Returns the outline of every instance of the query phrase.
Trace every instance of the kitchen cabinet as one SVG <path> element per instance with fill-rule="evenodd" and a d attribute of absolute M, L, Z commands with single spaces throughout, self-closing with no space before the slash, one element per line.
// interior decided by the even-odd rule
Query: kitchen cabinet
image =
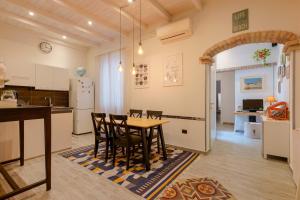
<path fill-rule="evenodd" d="M 69 71 L 63 68 L 52 68 L 53 72 L 52 89 L 55 90 L 64 91 L 68 91 L 69 89 Z"/>
<path fill-rule="evenodd" d="M 270 119 L 265 116 L 262 116 L 263 126 L 263 135 L 262 139 L 263 149 L 263 155 L 265 159 L 269 156 L 267 155 L 283 157 L 288 159 L 289 161 L 290 155 L 290 121 L 288 120 L 276 120 Z"/>
<path fill-rule="evenodd" d="M 13 64 L 9 65 L 7 69 L 7 73 L 9 81 L 5 84 L 7 85 L 16 86 L 23 86 L 34 87 L 35 85 L 35 68 L 34 64 L 29 63 L 25 63 L 21 66 L 15 65 Z"/>
<path fill-rule="evenodd" d="M 36 65 L 35 72 L 36 76 L 35 77 L 36 81 L 35 88 L 39 90 L 50 90 L 52 89 L 52 85 L 53 73 L 52 67 L 43 65 Z"/>
<path fill-rule="evenodd" d="M 36 65 L 35 69 L 36 73 L 35 77 L 36 81 L 35 88 L 39 90 L 49 90 L 68 91 L 69 89 L 69 73 L 68 69 L 54 67 L 43 65 Z"/>

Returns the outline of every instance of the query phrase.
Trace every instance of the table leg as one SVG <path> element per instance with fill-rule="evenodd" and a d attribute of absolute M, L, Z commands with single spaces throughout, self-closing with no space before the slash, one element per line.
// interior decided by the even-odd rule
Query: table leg
<path fill-rule="evenodd" d="M 165 144 L 163 132 L 162 125 L 160 125 L 159 128 L 159 133 L 161 141 L 162 148 L 163 154 L 163 159 L 166 160 L 167 158 L 166 145 Z"/>
<path fill-rule="evenodd" d="M 24 166 L 24 120 L 20 120 L 19 123 L 19 140 L 20 156 L 20 165 L 23 166 Z"/>
<path fill-rule="evenodd" d="M 153 136 L 153 127 L 151 127 L 150 130 L 150 132 L 148 140 L 148 151 L 150 159 L 151 159 L 151 148 Z"/>
<path fill-rule="evenodd" d="M 47 191 L 51 189 L 51 114 L 50 112 L 46 114 L 44 119 L 44 123 L 45 147 L 45 159 L 46 177 L 46 189 Z"/>
<path fill-rule="evenodd" d="M 146 136 L 147 133 L 145 128 L 144 127 L 141 131 L 142 136 L 143 148 L 144 158 L 146 169 L 146 171 L 149 171 L 150 169 L 150 164 L 149 159 L 148 148 Z"/>

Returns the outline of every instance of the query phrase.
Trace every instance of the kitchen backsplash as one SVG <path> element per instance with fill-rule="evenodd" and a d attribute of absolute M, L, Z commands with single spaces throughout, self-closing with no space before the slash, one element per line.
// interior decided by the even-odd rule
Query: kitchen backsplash
<path fill-rule="evenodd" d="M 47 97 L 51 97 L 52 103 L 55 106 L 63 106 L 68 107 L 69 105 L 69 92 L 67 91 L 57 91 L 39 90 L 35 90 L 35 88 L 31 87 L 10 86 L 5 86 L 5 88 L 0 88 L 0 94 L 1 96 L 3 90 L 13 90 L 17 91 L 18 95 L 18 99 L 23 101 L 25 104 L 32 105 L 48 105 L 49 101 L 44 98 Z"/>

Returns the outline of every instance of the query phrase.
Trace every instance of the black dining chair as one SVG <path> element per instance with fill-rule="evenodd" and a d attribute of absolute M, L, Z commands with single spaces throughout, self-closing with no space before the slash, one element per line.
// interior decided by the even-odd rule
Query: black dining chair
<path fill-rule="evenodd" d="M 110 127 L 112 134 L 113 159 L 113 165 L 115 165 L 115 163 L 116 151 L 118 147 L 126 148 L 126 155 L 127 159 L 126 163 L 126 167 L 127 171 L 129 169 L 131 150 L 134 146 L 142 143 L 142 137 L 137 135 L 130 134 L 129 129 L 127 123 L 128 116 L 126 115 L 114 115 L 110 114 Z M 143 154 L 144 156 L 144 151 Z"/>
<path fill-rule="evenodd" d="M 142 118 L 143 112 L 143 110 L 135 109 L 130 109 L 129 112 L 129 116 L 131 117 L 138 118 Z M 139 135 L 141 134 L 140 131 L 142 130 L 138 129 L 132 129 L 134 130 L 130 130 L 130 133 L 135 135 Z M 134 155 L 135 150 L 135 146 L 134 145 L 132 155 Z M 138 148 L 140 148 L 140 144 L 139 143 Z"/>
<path fill-rule="evenodd" d="M 164 111 L 158 111 L 148 110 L 146 112 L 147 114 L 147 118 L 150 119 L 156 119 L 161 120 L 163 112 Z M 156 138 L 158 152 L 160 155 L 160 137 L 158 131 L 159 131 L 159 127 L 155 127 L 154 126 L 153 131 L 152 139 L 155 139 Z M 152 141 L 150 141 L 148 142 L 152 144 Z M 148 150 L 151 151 L 151 148 Z M 148 138 L 149 140 L 149 136 L 148 134 Z"/>
<path fill-rule="evenodd" d="M 105 118 L 106 118 L 106 114 L 104 113 L 91 113 L 92 119 L 95 135 L 95 140 L 94 155 L 95 159 L 97 156 L 99 145 L 99 143 L 104 142 L 106 143 L 105 154 L 105 161 L 106 163 L 108 159 L 108 155 L 109 147 L 111 144 L 112 137 L 111 136 L 108 131 L 107 124 Z"/>
<path fill-rule="evenodd" d="M 129 111 L 129 116 L 131 117 L 138 118 L 142 118 L 143 110 L 131 109 Z"/>

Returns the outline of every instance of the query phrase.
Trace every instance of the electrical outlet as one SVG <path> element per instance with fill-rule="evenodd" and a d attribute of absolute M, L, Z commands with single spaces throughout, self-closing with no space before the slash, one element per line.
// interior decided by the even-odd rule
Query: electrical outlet
<path fill-rule="evenodd" d="M 187 134 L 187 130 L 186 129 L 182 129 L 182 134 Z"/>

